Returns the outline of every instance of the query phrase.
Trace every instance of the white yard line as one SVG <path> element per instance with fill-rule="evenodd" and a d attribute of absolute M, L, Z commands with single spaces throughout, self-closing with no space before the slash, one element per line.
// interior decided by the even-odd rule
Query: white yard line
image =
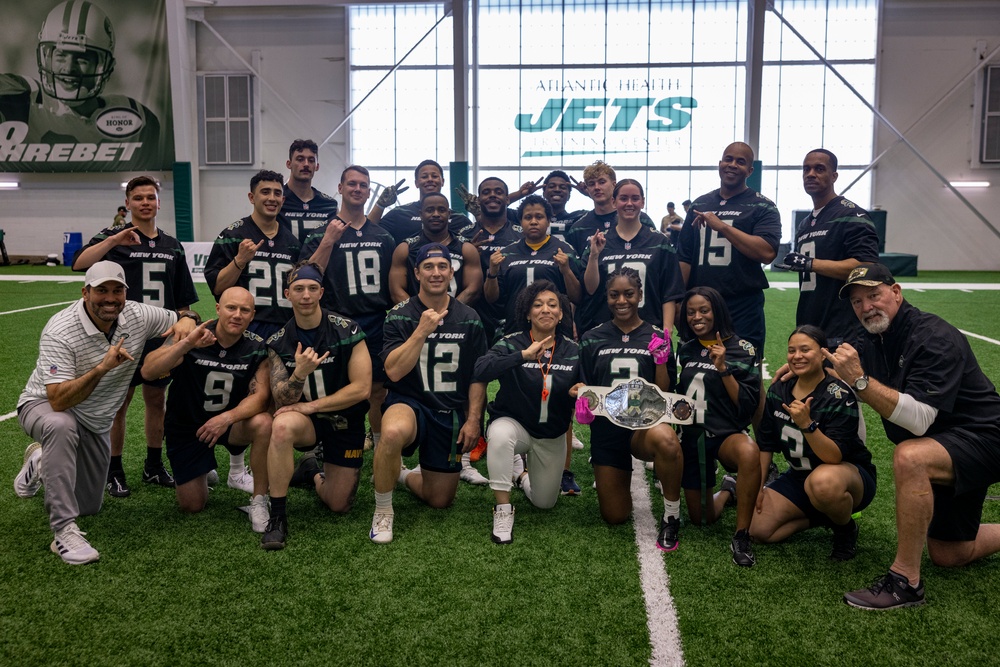
<path fill-rule="evenodd" d="M 35 310 L 68 305 L 76 302 L 76 300 L 72 301 L 60 302 L 36 306 L 14 310 L 1 312 L 0 315 L 6 315 L 13 314 Z"/>
<path fill-rule="evenodd" d="M 978 334 L 959 329 L 960 332 L 965 335 L 974 338 L 988 342 L 996 345 L 1000 345 L 1000 340 L 998 340 L 991 338 Z"/>
<path fill-rule="evenodd" d="M 650 665 L 657 667 L 682 667 L 684 663 L 675 605 L 669 591 L 669 578 L 665 567 L 663 555 L 656 546 L 659 524 L 652 511 L 645 465 L 642 461 L 633 458 L 633 468 L 631 484 L 634 528 L 640 569 L 640 579 L 647 615 L 647 622 L 652 648 Z"/>
<path fill-rule="evenodd" d="M 10 419 L 14 418 L 17 416 L 17 412 L 15 411 L 4 415 L 0 416 L 0 422 L 6 421 Z"/>

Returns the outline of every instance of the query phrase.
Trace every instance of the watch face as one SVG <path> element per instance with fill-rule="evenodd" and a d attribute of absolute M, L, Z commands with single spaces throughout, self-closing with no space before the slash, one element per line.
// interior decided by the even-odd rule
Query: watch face
<path fill-rule="evenodd" d="M 859 391 L 865 390 L 868 385 L 868 378 L 862 377 L 856 380 L 854 384 L 854 388 Z"/>

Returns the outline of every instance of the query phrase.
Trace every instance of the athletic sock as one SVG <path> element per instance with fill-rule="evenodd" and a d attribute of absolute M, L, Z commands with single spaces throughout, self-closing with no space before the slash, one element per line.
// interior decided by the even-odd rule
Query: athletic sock
<path fill-rule="evenodd" d="M 122 456 L 120 455 L 116 456 L 112 455 L 110 460 L 109 471 L 112 472 L 123 472 Z"/>
<path fill-rule="evenodd" d="M 373 449 L 378 446 L 380 439 L 381 435 L 380 432 L 373 432 L 372 435 Z"/>
<path fill-rule="evenodd" d="M 287 498 L 286 496 L 280 497 L 272 497 L 270 498 L 271 508 L 270 513 L 272 517 L 276 517 L 280 516 L 282 517 L 286 516 L 286 502 Z"/>
<path fill-rule="evenodd" d="M 508 503 L 506 504 L 499 504 L 495 505 L 495 511 L 501 511 L 508 513 L 512 511 L 512 504 Z"/>
<path fill-rule="evenodd" d="M 158 447 L 147 447 L 146 466 L 151 468 L 159 466 L 161 463 L 162 448 Z"/>
<path fill-rule="evenodd" d="M 374 494 L 375 496 L 375 505 L 376 511 L 389 514 L 393 513 L 392 501 L 393 491 L 382 493 L 376 491 Z"/>
<path fill-rule="evenodd" d="M 838 534 L 849 533 L 854 531 L 856 524 L 852 516 L 846 524 L 833 526 L 833 532 Z"/>
<path fill-rule="evenodd" d="M 245 463 L 244 452 L 240 452 L 239 454 L 230 454 L 230 461 L 229 476 L 238 476 L 244 472 L 245 468 Z"/>
<path fill-rule="evenodd" d="M 522 491 L 529 500 L 530 502 L 532 499 L 532 495 L 530 481 L 530 477 L 527 472 L 520 477 L 520 483 L 519 485 Z"/>
<path fill-rule="evenodd" d="M 680 498 L 672 502 L 664 497 L 664 517 L 668 518 L 672 517 L 678 519 L 680 518 Z"/>
<path fill-rule="evenodd" d="M 462 469 L 471 467 L 471 452 L 467 452 L 462 455 L 461 461 Z"/>

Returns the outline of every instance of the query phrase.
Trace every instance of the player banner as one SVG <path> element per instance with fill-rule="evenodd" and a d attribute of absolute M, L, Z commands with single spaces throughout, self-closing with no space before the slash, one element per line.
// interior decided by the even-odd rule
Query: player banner
<path fill-rule="evenodd" d="M 38 0 L 19 3 L 16 11 L 5 12 L 0 35 L 0 141 L 0 172 L 103 172 L 171 170 L 174 160 L 174 150 L 165 8 L 165 0 L 63 0 Z"/>

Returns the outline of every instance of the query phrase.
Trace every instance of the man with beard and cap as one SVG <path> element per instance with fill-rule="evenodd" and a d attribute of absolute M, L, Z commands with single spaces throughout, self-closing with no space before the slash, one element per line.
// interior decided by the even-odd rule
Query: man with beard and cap
<path fill-rule="evenodd" d="M 959 567 L 1000 551 L 1000 524 L 981 524 L 984 503 L 990 485 L 1000 482 L 1000 396 L 980 367 L 965 335 L 951 324 L 906 302 L 890 271 L 879 263 L 864 263 L 852 270 L 839 295 L 848 300 L 866 332 L 856 347 L 845 341 L 833 353 L 823 351 L 839 377 L 853 388 L 857 397 L 880 414 L 888 439 L 895 444 L 893 463 L 896 505 L 897 551 L 889 571 L 868 587 L 844 594 L 846 604 L 865 609 L 890 609 L 924 604 L 924 584 L 920 574 L 924 542 L 932 562 L 939 567 Z"/>
<path fill-rule="evenodd" d="M 19 398 L 17 408 L 18 420 L 25 433 L 36 440 L 25 451 L 24 464 L 14 481 L 15 494 L 23 498 L 33 497 L 44 484 L 45 504 L 54 538 L 49 548 L 69 564 L 84 564 L 99 560 L 99 554 L 85 538 L 76 521 L 79 516 L 95 514 L 101 509 L 110 456 L 110 432 L 115 415 L 123 402 L 145 342 L 164 335 L 187 336 L 196 326 L 193 318 L 179 317 L 176 312 L 126 299 L 127 282 L 122 267 L 111 261 L 98 261 L 87 270 L 81 300 L 52 316 L 42 331 L 36 366 Z"/>

